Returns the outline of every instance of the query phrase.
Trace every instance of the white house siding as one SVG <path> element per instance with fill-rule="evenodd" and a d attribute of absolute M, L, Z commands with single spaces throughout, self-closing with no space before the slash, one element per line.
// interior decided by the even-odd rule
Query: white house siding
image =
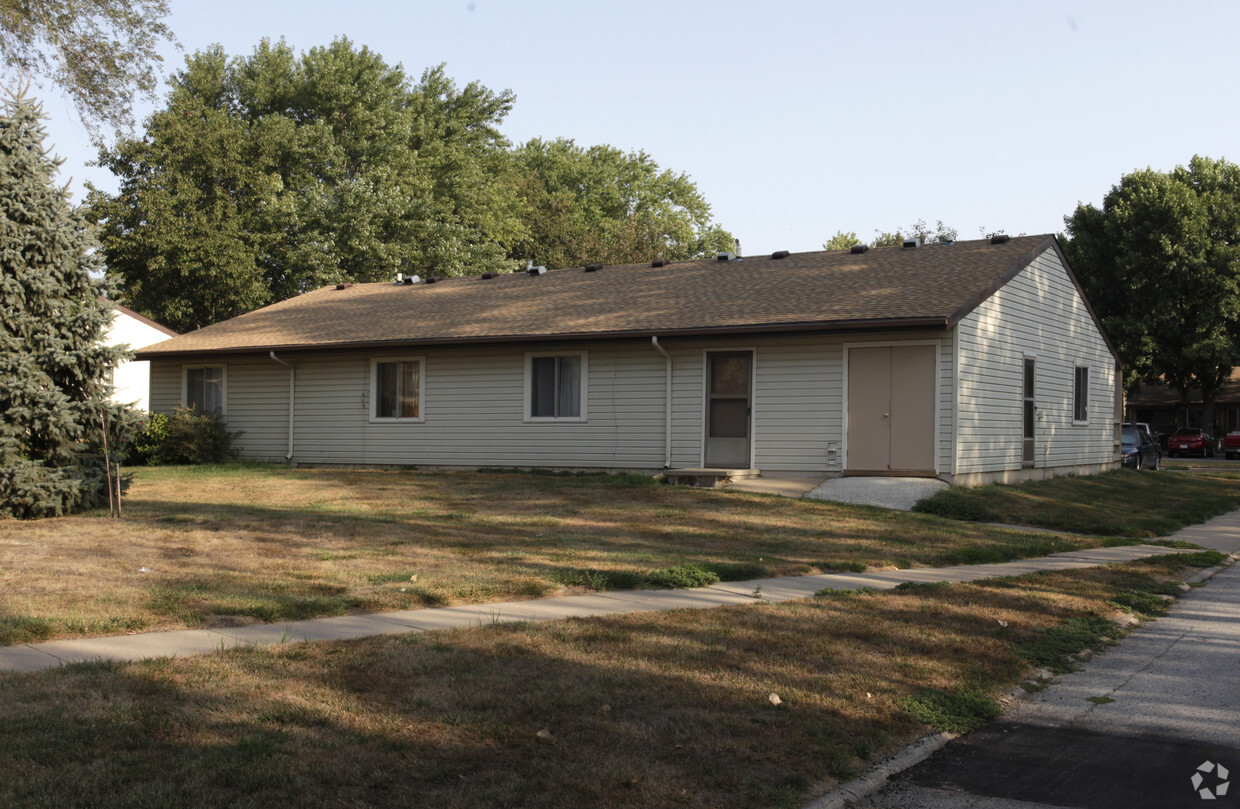
<path fill-rule="evenodd" d="M 297 367 L 293 462 L 311 464 L 568 467 L 654 470 L 665 466 L 666 360 L 647 340 L 528 346 L 505 345 L 378 352 L 280 353 L 281 359 Z M 844 429 L 843 377 L 845 344 L 858 341 L 854 337 L 811 335 L 791 337 L 743 337 L 708 340 L 664 339 L 660 343 L 673 357 L 672 467 L 696 467 L 702 465 L 706 350 L 754 350 L 753 451 L 755 466 L 766 471 L 842 472 Z M 217 360 L 227 366 L 225 407 L 229 429 L 245 431 L 236 442 L 244 457 L 283 461 L 288 439 L 288 371 L 263 355 Z M 524 421 L 525 357 L 528 351 L 587 351 L 588 379 L 587 421 L 578 423 Z M 396 357 L 425 359 L 422 423 L 374 423 L 369 419 L 371 360 Z M 952 348 L 950 335 L 939 333 L 929 336 L 940 343 L 939 459 L 943 471 L 950 462 Z M 168 360 L 154 363 L 152 391 L 153 409 L 168 412 L 181 401 L 182 367 L 196 363 Z M 866 335 L 865 342 L 895 343 L 913 338 L 907 335 Z"/>
<path fill-rule="evenodd" d="M 1110 467 L 1115 462 L 1114 430 L 1115 360 L 1055 251 L 1046 251 L 957 325 L 959 369 L 957 394 L 960 416 L 957 435 L 956 482 L 977 483 L 993 480 L 1013 480 L 1059 472 L 1091 472 Z M 1035 358 L 1036 458 L 1033 471 L 1022 469 L 1023 362 L 1027 355 Z M 1073 424 L 1074 369 L 1078 365 L 1089 366 L 1090 382 L 1087 424 Z"/>
<path fill-rule="evenodd" d="M 123 361 L 113 369 L 112 377 L 113 391 L 111 398 L 115 402 L 133 405 L 136 409 L 149 410 L 150 361 Z M 170 334 L 118 310 L 107 332 L 105 342 L 109 345 L 123 345 L 134 351 L 168 339 Z"/>

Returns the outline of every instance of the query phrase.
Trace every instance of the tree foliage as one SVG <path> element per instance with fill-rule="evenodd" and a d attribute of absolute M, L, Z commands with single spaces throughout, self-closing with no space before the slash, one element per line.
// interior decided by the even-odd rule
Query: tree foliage
<path fill-rule="evenodd" d="M 521 233 L 514 190 L 505 179 L 507 143 L 497 129 L 514 101 L 510 92 L 495 93 L 473 82 L 460 89 L 439 66 L 425 71 L 417 82 L 370 50 L 342 39 L 298 55 L 285 43 L 264 41 L 249 57 L 231 58 L 218 46 L 192 55 L 174 78 L 166 106 L 147 119 L 145 137 L 124 139 L 100 154 L 100 162 L 121 180 L 115 196 L 92 189 L 88 199 L 91 216 L 101 225 L 109 272 L 132 308 L 179 331 L 192 330 L 332 282 L 382 280 L 398 272 L 447 275 L 475 273 L 512 267 L 504 247 Z"/>
<path fill-rule="evenodd" d="M 97 137 L 101 124 L 123 129 L 132 124 L 132 98 L 136 93 L 153 99 L 158 80 L 158 67 L 163 61 L 157 49 L 162 41 L 175 42 L 175 37 L 163 21 L 169 12 L 166 0 L 0 0 L 0 60 L 7 72 L 35 81 L 51 80 L 71 99 L 88 130 Z"/>
<path fill-rule="evenodd" d="M 875 230 L 875 236 L 869 243 L 871 247 L 901 246 L 906 238 L 917 238 L 924 244 L 955 242 L 959 232 L 938 219 L 933 229 L 921 218 L 910 226 L 890 231 Z M 864 242 L 853 232 L 840 231 L 823 245 L 826 250 L 847 249 Z"/>
<path fill-rule="evenodd" d="M 1190 389 L 1199 388 L 1208 407 L 1240 356 L 1240 167 L 1228 162 L 1199 156 L 1168 173 L 1147 168 L 1124 176 L 1105 197 L 1101 208 L 1084 203 L 1065 219 L 1067 236 L 1063 247 L 1090 300 L 1125 364 L 1125 384 L 1130 388 L 1139 381 L 1163 382 L 1178 392 L 1186 404 Z"/>
<path fill-rule="evenodd" d="M 102 298 L 105 286 L 90 275 L 101 267 L 89 225 L 69 204 L 67 192 L 52 183 L 59 162 L 44 152 L 41 108 L 20 95 L 7 103 L 0 115 L 0 307 L 0 407 L 6 415 L 0 426 L 0 514 L 25 518 L 58 515 L 107 502 L 108 492 L 101 449 L 104 419 L 108 423 L 112 448 L 118 447 L 133 423 L 128 409 L 110 402 L 110 370 L 124 353 L 102 342 L 114 310 Z"/>
<path fill-rule="evenodd" d="M 823 248 L 828 251 L 841 250 L 847 250 L 856 245 L 862 244 L 862 241 L 855 232 L 845 232 L 840 230 L 826 242 L 823 244 Z"/>
<path fill-rule="evenodd" d="M 645 151 L 627 152 L 605 145 L 582 148 L 569 139 L 543 140 L 535 138 L 512 151 L 513 182 L 521 204 L 520 218 L 525 232 L 512 245 L 511 256 L 556 268 L 596 263 L 617 264 L 644 262 L 656 259 L 683 260 L 735 249 L 735 238 L 712 221 L 710 207 L 688 176 L 661 169 Z"/>

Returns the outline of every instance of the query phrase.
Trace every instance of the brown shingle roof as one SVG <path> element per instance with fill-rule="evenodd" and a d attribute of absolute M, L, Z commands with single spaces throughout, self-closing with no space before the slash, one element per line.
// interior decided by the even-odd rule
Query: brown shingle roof
<path fill-rule="evenodd" d="M 879 328 L 948 328 L 1043 251 L 1056 248 L 1053 236 L 1015 237 L 1002 244 L 974 241 L 907 249 L 896 247 L 875 248 L 860 254 L 838 251 L 793 254 L 779 260 L 764 256 L 728 262 L 709 260 L 681 262 L 658 268 L 647 265 L 608 266 L 594 273 L 576 269 L 550 271 L 540 277 L 517 273 L 486 279 L 478 277 L 449 278 L 431 285 L 358 284 L 345 289 L 323 288 L 149 347 L 138 353 L 141 359 L 204 353 L 489 342 L 506 340 L 593 339 L 633 336 Z"/>

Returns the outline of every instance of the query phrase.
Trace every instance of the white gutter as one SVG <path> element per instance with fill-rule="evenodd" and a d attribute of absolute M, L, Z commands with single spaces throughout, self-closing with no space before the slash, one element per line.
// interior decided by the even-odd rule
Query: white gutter
<path fill-rule="evenodd" d="M 294 452 L 294 422 L 295 386 L 295 368 L 291 365 L 277 357 L 275 351 L 270 351 L 269 355 L 271 359 L 289 369 L 288 442 L 288 448 L 286 456 L 286 460 L 291 460 Z"/>
<path fill-rule="evenodd" d="M 665 403 L 665 458 L 664 469 L 670 469 L 672 464 L 672 382 L 673 378 L 672 357 L 659 343 L 657 336 L 652 335 L 651 339 L 653 347 L 666 358 Z"/>

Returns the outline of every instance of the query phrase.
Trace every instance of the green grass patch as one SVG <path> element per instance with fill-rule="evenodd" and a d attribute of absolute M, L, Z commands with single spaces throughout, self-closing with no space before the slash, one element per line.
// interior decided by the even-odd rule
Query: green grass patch
<path fill-rule="evenodd" d="M 1118 470 L 1104 474 L 1089 476 L 1067 476 L 1012 485 L 992 485 L 970 488 L 951 487 L 919 502 L 914 511 L 964 521 L 1009 523 L 1095 536 L 1158 537 L 1240 507 L 1240 473 L 1223 470 L 1166 471 L 1157 473 L 1138 473 L 1131 470 Z"/>
<path fill-rule="evenodd" d="M 993 697 L 981 690 L 963 686 L 953 690 L 927 689 L 905 698 L 901 706 L 914 718 L 940 732 L 963 733 L 974 729 L 1002 714 L 1002 707 Z"/>
<path fill-rule="evenodd" d="M 686 589 L 711 585 L 720 582 L 720 576 L 714 572 L 695 565 L 684 565 L 652 571 L 647 575 L 647 579 L 656 586 L 677 589 Z"/>
<path fill-rule="evenodd" d="M 55 628 L 53 622 L 43 618 L 19 615 L 5 615 L 0 617 L 0 644 L 9 645 L 39 641 L 51 637 Z"/>
<path fill-rule="evenodd" d="M 1015 652 L 1035 666 L 1048 669 L 1055 673 L 1065 673 L 1078 668 L 1069 656 L 1103 643 L 1109 643 L 1121 637 L 1124 633 L 1113 621 L 1101 615 L 1086 615 L 1071 618 L 1061 625 L 1050 627 L 1038 632 L 1034 638 L 1014 644 Z"/>
<path fill-rule="evenodd" d="M 637 589 L 645 583 L 646 577 L 635 571 L 584 569 L 560 569 L 551 574 L 553 581 L 562 586 L 576 586 L 598 591 Z"/>

